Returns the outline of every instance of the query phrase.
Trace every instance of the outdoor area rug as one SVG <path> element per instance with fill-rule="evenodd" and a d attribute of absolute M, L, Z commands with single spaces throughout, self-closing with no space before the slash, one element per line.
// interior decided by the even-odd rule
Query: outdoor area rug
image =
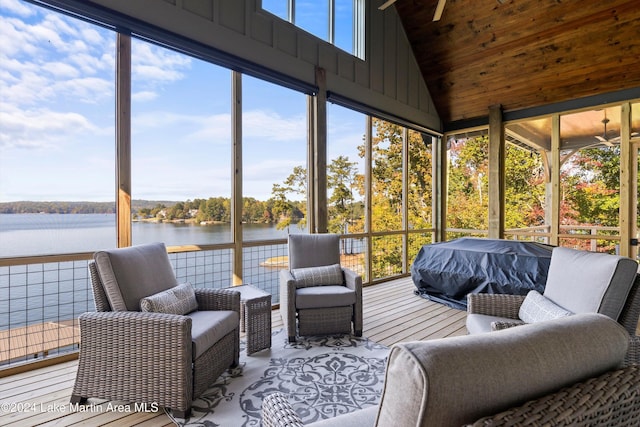
<path fill-rule="evenodd" d="M 364 338 L 360 338 L 349 335 L 323 336 L 298 338 L 297 343 L 289 344 L 284 330 L 272 333 L 272 348 L 247 356 L 242 341 L 239 367 L 230 372 L 225 372 L 218 381 L 193 403 L 191 417 L 187 419 L 174 418 L 169 410 L 169 415 L 178 426 L 215 426 L 232 427 L 261 425 L 261 405 L 263 397 L 275 392 L 285 393 L 305 424 L 319 420 L 358 410 L 378 403 L 382 390 L 388 348 Z"/>

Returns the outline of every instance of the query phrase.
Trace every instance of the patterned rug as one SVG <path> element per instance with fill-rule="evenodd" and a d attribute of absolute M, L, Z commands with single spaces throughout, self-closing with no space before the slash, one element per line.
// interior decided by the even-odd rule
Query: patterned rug
<path fill-rule="evenodd" d="M 232 427 L 261 425 L 261 404 L 263 397 L 277 391 L 287 394 L 295 409 L 306 424 L 318 420 L 333 417 L 377 404 L 382 390 L 388 348 L 363 338 L 346 335 L 298 338 L 298 343 L 289 344 L 284 330 L 272 333 L 272 348 L 247 356 L 244 349 L 244 341 L 241 345 L 240 366 L 231 372 L 225 372 L 216 383 L 193 403 L 191 418 L 185 419 L 175 418 L 168 412 L 173 421 L 180 426 Z"/>

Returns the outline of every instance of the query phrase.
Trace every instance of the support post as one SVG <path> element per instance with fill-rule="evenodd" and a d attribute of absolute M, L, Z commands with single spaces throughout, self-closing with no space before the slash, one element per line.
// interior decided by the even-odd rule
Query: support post
<path fill-rule="evenodd" d="M 488 238 L 500 239 L 504 237 L 505 195 L 505 186 L 504 182 L 505 170 L 505 136 L 502 118 L 502 110 L 500 105 L 494 105 L 489 108 L 489 162 L 488 227 Z"/>
<path fill-rule="evenodd" d="M 117 247 L 127 247 L 132 245 L 131 220 L 131 38 L 129 34 L 117 33 L 116 72 L 116 166 L 117 186 L 116 205 L 116 223 Z"/>

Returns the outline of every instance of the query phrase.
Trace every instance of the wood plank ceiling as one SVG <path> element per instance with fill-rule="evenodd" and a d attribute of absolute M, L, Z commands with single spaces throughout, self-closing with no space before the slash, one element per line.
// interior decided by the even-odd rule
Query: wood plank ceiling
<path fill-rule="evenodd" d="M 432 22 L 437 0 L 398 0 L 395 5 L 439 114 L 444 123 L 488 116 L 488 106 L 500 104 L 507 112 L 627 89 L 640 87 L 640 0 L 447 0 L 440 22 Z"/>

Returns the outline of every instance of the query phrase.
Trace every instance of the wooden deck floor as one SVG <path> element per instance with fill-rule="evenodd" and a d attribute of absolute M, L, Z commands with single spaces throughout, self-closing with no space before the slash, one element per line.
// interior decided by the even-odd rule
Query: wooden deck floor
<path fill-rule="evenodd" d="M 105 411 L 81 412 L 72 412 L 69 402 L 77 365 L 76 360 L 0 379 L 0 425 L 21 427 L 34 426 L 173 426 L 172 422 L 163 412 L 153 413 Z M 382 284 L 366 287 L 363 293 L 364 317 L 364 335 L 377 342 L 389 346 L 397 342 L 415 340 L 424 340 L 466 334 L 465 324 L 465 313 L 428 301 L 413 294 L 414 286 L 409 277 Z M 278 310 L 273 310 L 273 328 L 278 329 L 283 326 Z"/>

